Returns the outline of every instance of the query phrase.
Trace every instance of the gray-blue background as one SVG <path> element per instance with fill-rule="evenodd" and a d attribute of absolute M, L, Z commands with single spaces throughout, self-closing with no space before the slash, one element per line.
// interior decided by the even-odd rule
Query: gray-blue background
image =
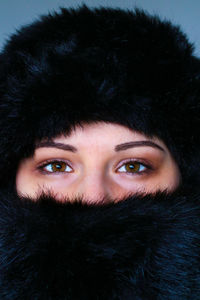
<path fill-rule="evenodd" d="M 173 23 L 181 25 L 182 30 L 188 35 L 189 39 L 195 46 L 195 54 L 200 57 L 200 0 L 81 0 L 10 0 L 0 0 L 0 51 L 9 35 L 12 33 L 22 25 L 30 23 L 38 17 L 38 15 L 57 10 L 62 6 L 67 7 L 76 7 L 84 3 L 91 7 L 108 6 L 132 9 L 136 6 L 144 9 L 151 13 L 156 13 L 163 19 L 165 18 L 171 20 Z"/>

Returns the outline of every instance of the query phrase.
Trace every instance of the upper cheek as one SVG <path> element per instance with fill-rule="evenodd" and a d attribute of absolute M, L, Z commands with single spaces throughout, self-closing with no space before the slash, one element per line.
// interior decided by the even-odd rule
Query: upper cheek
<path fill-rule="evenodd" d="M 62 174 L 60 175 L 48 175 L 36 176 L 36 179 L 39 184 L 43 184 L 44 185 L 53 187 L 59 189 L 59 190 L 71 187 L 71 186 L 75 185 L 76 179 L 72 174 L 65 174 L 67 175 Z"/>
<path fill-rule="evenodd" d="M 148 173 L 140 175 L 122 175 L 118 177 L 117 178 L 116 183 L 115 190 L 121 191 L 140 192 L 145 191 L 149 192 L 154 191 L 161 188 L 172 187 L 172 186 L 174 182 L 174 170 L 171 168 L 166 164 L 156 168 Z"/>
<path fill-rule="evenodd" d="M 152 175 L 147 174 L 139 175 L 130 175 L 122 174 L 118 176 L 112 181 L 112 185 L 114 190 L 129 191 L 136 191 L 141 190 L 141 188 L 146 186 L 152 182 L 152 181 L 156 181 L 157 176 L 152 174 Z"/>

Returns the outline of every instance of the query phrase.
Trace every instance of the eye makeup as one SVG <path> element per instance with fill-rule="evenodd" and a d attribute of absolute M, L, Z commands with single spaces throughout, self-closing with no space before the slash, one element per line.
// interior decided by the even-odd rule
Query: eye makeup
<path fill-rule="evenodd" d="M 142 175 L 149 172 L 150 170 L 152 171 L 153 170 L 153 166 L 149 163 L 143 160 L 128 158 L 128 159 L 121 161 L 116 170 L 117 172 L 122 166 L 131 165 L 133 166 L 134 164 L 139 165 L 145 167 L 145 170 L 139 171 L 134 171 L 135 167 L 131 169 L 135 172 L 128 172 L 130 171 L 124 172 L 119 171 L 118 173 L 123 173 L 134 176 L 137 175 Z M 45 161 L 37 166 L 37 170 L 39 170 L 39 172 L 45 175 L 60 175 L 74 172 L 72 171 L 46 171 L 44 168 L 47 166 L 52 164 L 52 165 L 57 163 L 58 165 L 64 163 L 72 169 L 73 169 L 69 162 L 69 161 L 61 159 L 49 159 Z"/>
<path fill-rule="evenodd" d="M 121 173 L 125 173 L 125 174 L 133 176 L 138 175 L 142 175 L 147 174 L 155 169 L 154 168 L 149 162 L 145 161 L 147 160 L 128 158 L 130 159 L 123 160 L 120 164 L 120 165 L 117 169 L 117 170 L 121 168 L 122 166 L 130 164 L 131 165 L 137 164 L 141 165 L 145 167 L 145 170 L 141 171 L 133 172 L 118 172 Z"/>

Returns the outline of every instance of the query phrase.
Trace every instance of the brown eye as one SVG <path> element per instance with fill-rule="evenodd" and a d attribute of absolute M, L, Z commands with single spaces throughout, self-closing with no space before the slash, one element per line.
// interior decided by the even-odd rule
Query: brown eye
<path fill-rule="evenodd" d="M 53 173 L 54 172 L 71 172 L 71 170 L 72 170 L 70 166 L 66 163 L 62 161 L 53 161 L 43 166 L 42 167 L 43 170 L 49 172 Z"/>
<path fill-rule="evenodd" d="M 139 163 L 134 162 L 136 163 L 129 163 L 125 164 L 125 167 L 128 172 L 135 172 L 139 171 L 140 167 L 141 164 Z"/>
<path fill-rule="evenodd" d="M 58 162 L 60 163 L 56 162 L 54 163 L 52 163 L 52 170 L 55 172 L 60 171 L 61 172 L 65 171 L 66 166 L 64 165 L 67 165 L 63 162 Z"/>
<path fill-rule="evenodd" d="M 117 170 L 120 172 L 134 173 L 138 173 L 146 170 L 148 168 L 141 163 L 136 161 L 130 161 L 128 162 L 127 162 Z"/>

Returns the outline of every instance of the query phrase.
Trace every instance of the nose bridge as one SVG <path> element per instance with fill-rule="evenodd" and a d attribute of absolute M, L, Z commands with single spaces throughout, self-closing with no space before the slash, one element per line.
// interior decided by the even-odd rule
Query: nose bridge
<path fill-rule="evenodd" d="M 82 196 L 86 200 L 84 201 L 95 202 L 103 200 L 103 198 L 110 196 L 109 195 L 108 187 L 105 178 L 105 176 L 99 172 L 94 170 L 94 171 L 89 172 L 87 175 L 86 174 L 79 185 L 78 190 L 78 194 Z"/>

